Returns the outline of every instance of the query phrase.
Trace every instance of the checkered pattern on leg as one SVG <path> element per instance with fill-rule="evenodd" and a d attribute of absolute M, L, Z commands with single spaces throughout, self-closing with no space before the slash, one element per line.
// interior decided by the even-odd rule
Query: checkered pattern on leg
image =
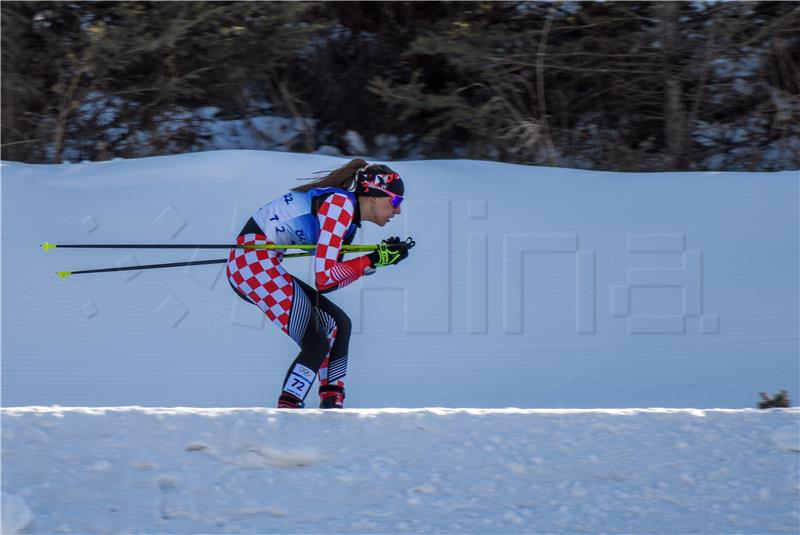
<path fill-rule="evenodd" d="M 236 248 L 231 251 L 227 267 L 227 274 L 230 281 L 263 311 L 271 321 L 288 334 L 289 314 L 291 309 L 294 291 L 292 277 L 281 265 L 282 253 L 277 250 Z M 262 244 L 271 244 L 265 236 L 257 234 L 246 234 L 237 239 L 237 245 Z"/>

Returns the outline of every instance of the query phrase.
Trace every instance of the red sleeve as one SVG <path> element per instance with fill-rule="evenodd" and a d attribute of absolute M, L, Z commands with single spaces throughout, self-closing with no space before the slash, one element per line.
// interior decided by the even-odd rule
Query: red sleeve
<path fill-rule="evenodd" d="M 338 289 L 348 285 L 362 276 L 365 270 L 370 264 L 368 257 L 364 256 L 340 262 L 338 260 L 344 237 L 353 220 L 354 214 L 354 207 L 352 201 L 344 194 L 334 193 L 321 203 L 317 215 L 320 227 L 315 259 L 315 282 L 318 290 Z"/>

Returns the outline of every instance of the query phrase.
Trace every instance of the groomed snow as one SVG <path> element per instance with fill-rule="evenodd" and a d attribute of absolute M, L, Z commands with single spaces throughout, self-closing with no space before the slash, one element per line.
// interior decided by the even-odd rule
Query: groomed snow
<path fill-rule="evenodd" d="M 3 533 L 327 533 L 798 533 L 799 464 L 798 409 L 752 410 L 645 409 L 608 410 L 458 409 L 352 409 L 341 411 L 256 409 L 23 407 L 3 409 Z"/>

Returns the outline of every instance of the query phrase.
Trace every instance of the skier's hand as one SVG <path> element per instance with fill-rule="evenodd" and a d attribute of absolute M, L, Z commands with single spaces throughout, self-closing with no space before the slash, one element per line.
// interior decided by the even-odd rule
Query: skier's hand
<path fill-rule="evenodd" d="M 409 250 L 415 246 L 415 241 L 410 237 L 401 242 L 400 238 L 395 236 L 382 241 L 378 246 L 378 249 L 368 255 L 373 267 L 383 267 L 396 264 L 405 259 L 409 255 Z"/>

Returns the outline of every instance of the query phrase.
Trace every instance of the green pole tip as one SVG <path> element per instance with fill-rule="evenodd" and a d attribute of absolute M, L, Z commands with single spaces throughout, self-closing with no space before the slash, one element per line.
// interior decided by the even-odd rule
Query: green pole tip
<path fill-rule="evenodd" d="M 41 244 L 41 247 L 47 252 L 48 250 L 56 248 L 57 246 L 56 244 L 52 244 L 48 242 L 43 243 L 45 244 Z"/>
<path fill-rule="evenodd" d="M 60 272 L 56 272 L 57 275 L 61 277 L 61 279 L 65 279 L 68 276 L 72 274 L 72 272 L 67 271 L 64 271 Z"/>

